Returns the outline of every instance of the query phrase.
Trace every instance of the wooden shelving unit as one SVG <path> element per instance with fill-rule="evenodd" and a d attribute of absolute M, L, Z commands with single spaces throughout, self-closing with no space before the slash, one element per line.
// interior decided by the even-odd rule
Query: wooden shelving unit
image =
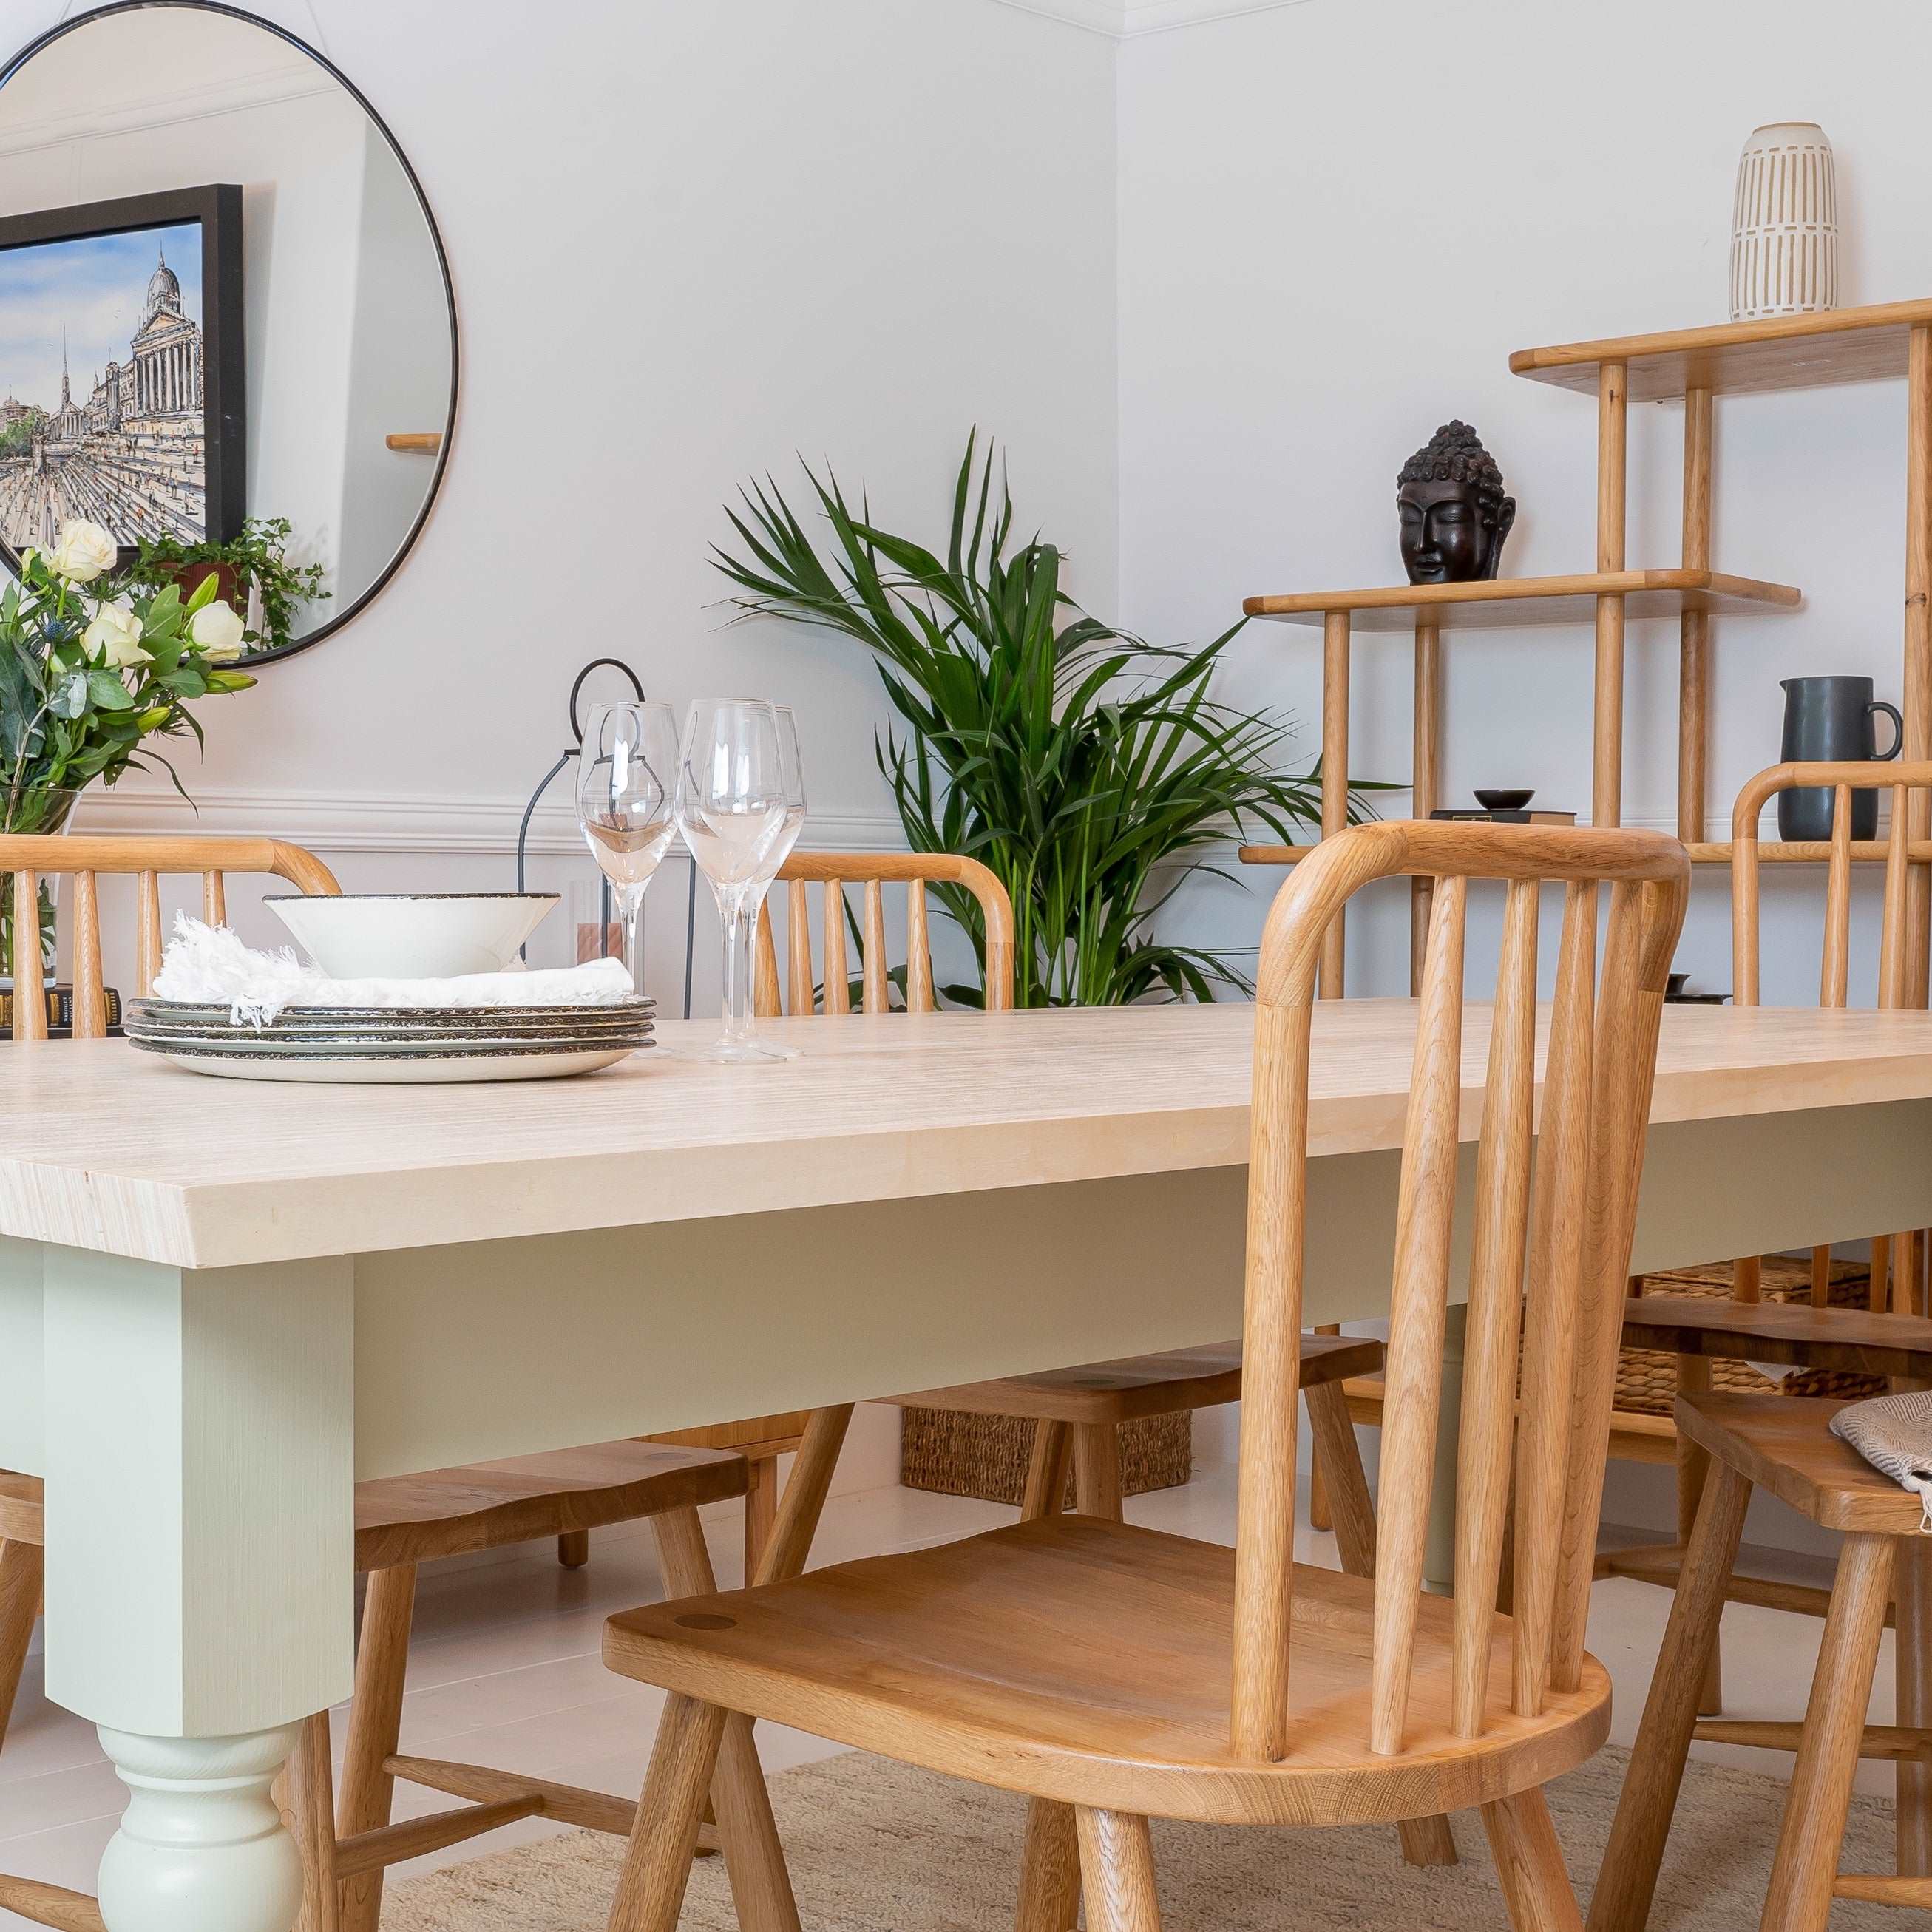
<path fill-rule="evenodd" d="M 1501 580 L 1487 583 L 1417 585 L 1250 598 L 1243 607 L 1249 616 L 1319 626 L 1331 610 L 1348 613 L 1352 632 L 1408 633 L 1418 623 L 1432 621 L 1439 631 L 1527 628 L 1594 622 L 1598 597 L 1612 595 L 1623 598 L 1629 618 L 1678 617 L 1686 611 L 1720 612 L 1763 608 L 1791 608 L 1802 602 L 1802 592 L 1792 586 L 1728 576 L 1706 570 L 1673 568 L 1586 574 L 1574 576 Z"/>
<path fill-rule="evenodd" d="M 1414 812 L 1424 817 L 1438 803 L 1441 638 L 1444 629 L 1592 622 L 1595 643 L 1592 820 L 1600 825 L 1620 822 L 1624 633 L 1629 620 L 1674 616 L 1680 629 L 1678 833 L 1701 862 L 1729 862 L 1730 844 L 1705 839 L 1712 616 L 1730 609 L 1790 609 L 1800 598 L 1791 586 L 1721 576 L 1710 569 L 1714 398 L 1904 377 L 1908 386 L 1902 750 L 1909 760 L 1932 757 L 1932 299 L 1519 350 L 1509 358 L 1512 373 L 1598 398 L 1597 568 L 1590 574 L 1476 585 L 1411 586 L 1247 599 L 1250 615 L 1324 626 L 1323 837 L 1345 824 L 1348 649 L 1352 631 L 1414 632 L 1417 712 Z M 1685 419 L 1682 567 L 1633 572 L 1626 565 L 1628 410 L 1631 400 L 1683 402 Z M 1932 800 L 1914 800 L 1910 880 L 1916 932 L 1925 929 L 1924 899 L 1932 891 Z M 1324 954 L 1323 993 L 1342 992 L 1343 940 L 1339 920 Z M 1765 843 L 1764 860 L 1804 863 L 1825 857 L 1827 848 Z M 1248 863 L 1291 863 L 1305 848 L 1244 847 Z M 1917 1000 L 1924 1004 L 1929 964 L 1922 942 L 1911 964 Z M 1858 856 L 1882 860 L 1882 846 L 1855 848 Z"/>

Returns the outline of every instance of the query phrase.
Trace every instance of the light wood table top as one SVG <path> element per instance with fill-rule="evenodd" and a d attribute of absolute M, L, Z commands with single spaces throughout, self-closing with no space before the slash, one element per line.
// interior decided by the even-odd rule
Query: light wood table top
<path fill-rule="evenodd" d="M 226 1266 L 1245 1163 L 1252 1010 L 1230 1005 L 925 1016 L 771 1024 L 798 1059 L 747 1068 L 643 1054 L 602 1074 L 553 1082 L 410 1088 L 298 1087 L 219 1081 L 187 1072 L 116 1041 L 55 1042 L 0 1049 L 0 1233 L 189 1268 Z M 1652 1118 L 1690 1120 L 1932 1097 L 1932 1014 L 1688 1007 L 1667 1009 Z M 1317 1013 L 1310 1112 L 1313 1150 L 1335 1155 L 1399 1146 L 1407 1097 L 1415 1008 L 1406 1000 L 1324 1004 Z M 1478 1124 L 1486 1016 L 1472 1007 L 1465 1039 L 1464 1137 Z M 710 1022 L 667 1024 L 660 1036 L 670 1046 L 704 1044 L 716 1030 Z"/>

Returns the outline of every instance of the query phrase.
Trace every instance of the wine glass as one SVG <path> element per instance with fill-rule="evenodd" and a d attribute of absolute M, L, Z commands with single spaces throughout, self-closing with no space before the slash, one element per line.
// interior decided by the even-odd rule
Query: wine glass
<path fill-rule="evenodd" d="M 710 880 L 724 927 L 724 1028 L 718 1040 L 700 1057 L 729 1060 L 779 1059 L 791 1056 L 755 1040 L 751 996 L 757 922 L 767 889 L 788 848 L 791 814 L 779 722 L 770 704 L 754 699 L 694 701 L 687 716 L 675 798 L 676 821 L 694 862 Z M 803 819 L 801 782 L 798 820 Z"/>
<path fill-rule="evenodd" d="M 579 753 L 577 796 L 579 818 L 591 854 L 616 896 L 626 958 L 635 991 L 642 993 L 644 968 L 641 910 L 645 890 L 668 849 L 675 826 L 674 806 L 677 764 L 676 730 L 670 706 L 657 702 L 597 705 L 590 716 Z"/>
<path fill-rule="evenodd" d="M 806 816 L 806 800 L 795 713 L 790 706 L 778 706 L 773 707 L 779 734 L 780 754 L 787 803 L 786 822 L 778 856 L 778 866 L 781 868 L 796 844 Z"/>

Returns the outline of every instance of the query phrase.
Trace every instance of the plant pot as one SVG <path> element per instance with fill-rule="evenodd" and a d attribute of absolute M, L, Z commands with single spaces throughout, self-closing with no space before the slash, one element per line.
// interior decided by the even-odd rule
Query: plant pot
<path fill-rule="evenodd" d="M 80 794 L 70 790 L 25 794 L 4 815 L 0 831 L 14 834 L 56 834 L 64 831 Z M 43 878 L 39 885 L 38 926 L 43 971 L 52 974 L 56 958 L 56 879 Z M 10 983 L 14 972 L 14 880 L 13 874 L 0 870 L 0 980 Z"/>

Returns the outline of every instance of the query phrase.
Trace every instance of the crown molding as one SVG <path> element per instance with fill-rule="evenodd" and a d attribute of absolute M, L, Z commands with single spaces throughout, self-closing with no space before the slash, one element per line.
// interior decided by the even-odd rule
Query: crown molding
<path fill-rule="evenodd" d="M 194 806 L 172 791 L 125 783 L 86 792 L 76 815 L 79 827 L 91 832 L 279 837 L 324 854 L 404 854 L 431 859 L 462 856 L 513 858 L 526 800 L 501 796 L 461 797 L 333 791 L 304 792 L 218 788 L 198 789 Z M 804 850 L 868 850 L 904 849 L 905 834 L 896 815 L 813 811 L 800 843 Z M 560 783 L 558 794 L 541 802 L 532 815 L 526 848 L 532 856 L 588 858 L 574 808 Z"/>
<path fill-rule="evenodd" d="M 1138 38 L 1259 11 L 1309 4 L 1310 0 L 998 0 L 998 3 L 1052 19 L 1117 40 Z"/>

